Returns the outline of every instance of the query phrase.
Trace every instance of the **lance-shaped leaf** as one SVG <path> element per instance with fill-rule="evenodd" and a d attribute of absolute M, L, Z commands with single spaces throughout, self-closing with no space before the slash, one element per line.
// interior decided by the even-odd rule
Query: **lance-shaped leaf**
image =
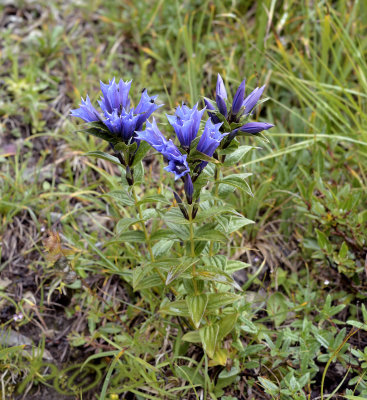
<path fill-rule="evenodd" d="M 232 304 L 236 301 L 241 299 L 243 297 L 242 296 L 231 293 L 223 292 L 219 292 L 217 293 L 212 293 L 208 294 L 208 298 L 209 298 L 207 306 L 207 311 L 217 312 L 217 310 L 221 307 Z"/>
<path fill-rule="evenodd" d="M 211 325 L 207 325 L 203 327 L 199 330 L 201 340 L 205 351 L 210 358 L 212 358 L 214 354 L 216 348 L 218 337 L 219 330 L 219 326 L 218 324 L 215 324 Z"/>
<path fill-rule="evenodd" d="M 215 163 L 220 163 L 218 160 L 201 152 L 196 149 L 195 149 L 190 152 L 190 154 L 187 160 L 189 162 L 201 161 L 205 161 Z"/>
<path fill-rule="evenodd" d="M 140 144 L 133 157 L 132 167 L 133 167 L 139 163 L 144 157 L 149 150 L 150 149 L 150 145 L 147 142 L 141 141 Z"/>
<path fill-rule="evenodd" d="M 116 145 L 124 140 L 115 135 L 107 129 L 103 122 L 91 122 L 93 123 L 88 123 L 88 128 L 80 131 L 81 132 L 87 133 L 106 141 L 114 145 Z"/>
<path fill-rule="evenodd" d="M 208 266 L 206 270 L 202 269 L 201 269 L 196 272 L 196 276 L 201 279 L 209 281 L 213 281 L 219 283 L 229 285 L 235 288 L 240 291 L 242 291 L 242 289 L 232 277 L 224 272 L 213 267 Z"/>
<path fill-rule="evenodd" d="M 185 300 L 177 300 L 166 304 L 160 308 L 160 313 L 176 316 L 188 317 L 190 316 L 188 308 L 186 303 Z"/>
<path fill-rule="evenodd" d="M 234 165 L 235 164 L 241 161 L 244 156 L 251 150 L 257 148 L 253 146 L 249 146 L 243 145 L 245 146 L 241 146 L 230 154 L 228 154 L 225 161 L 223 165 L 228 166 Z"/>
<path fill-rule="evenodd" d="M 111 155 L 107 153 L 100 151 L 93 151 L 83 154 L 86 156 L 90 156 L 105 160 L 110 162 L 119 166 L 123 166 L 117 157 Z"/>
<path fill-rule="evenodd" d="M 201 341 L 200 332 L 198 331 L 192 331 L 188 332 L 182 336 L 182 340 L 185 341 L 192 343 L 200 343 Z"/>
<path fill-rule="evenodd" d="M 167 275 L 166 281 L 166 285 L 168 285 L 183 274 L 187 270 L 196 262 L 197 262 L 197 259 L 190 259 L 192 258 L 184 260 L 182 263 L 172 266 Z"/>
<path fill-rule="evenodd" d="M 219 327 L 220 327 L 218 335 L 218 339 L 220 340 L 224 338 L 231 332 L 235 325 L 237 321 L 238 317 L 238 313 L 233 313 L 224 316 L 219 323 Z"/>
<path fill-rule="evenodd" d="M 206 307 L 208 302 L 208 298 L 206 294 L 201 294 L 199 295 L 187 296 L 185 300 L 189 310 L 190 316 L 194 324 L 195 328 L 199 328 L 200 324 L 201 321 L 204 315 Z"/>
<path fill-rule="evenodd" d="M 148 265 L 144 265 L 142 266 L 138 266 L 134 268 L 132 276 L 133 280 L 133 287 L 134 291 L 140 289 L 139 285 L 142 280 L 152 271 L 152 267 Z"/>

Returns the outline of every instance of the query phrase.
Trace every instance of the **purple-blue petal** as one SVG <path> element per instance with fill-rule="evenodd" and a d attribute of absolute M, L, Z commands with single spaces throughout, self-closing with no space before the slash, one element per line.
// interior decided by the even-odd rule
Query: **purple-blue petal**
<path fill-rule="evenodd" d="M 226 88 L 225 88 L 223 80 L 219 73 L 218 74 L 217 79 L 216 92 L 216 96 L 220 96 L 225 100 L 227 99 L 227 95 Z"/>
<path fill-rule="evenodd" d="M 219 145 L 224 136 L 228 134 L 221 134 L 219 131 L 221 124 L 223 123 L 213 124 L 209 118 L 206 123 L 203 133 L 198 143 L 197 150 L 211 157 L 212 157 L 216 149 Z"/>
<path fill-rule="evenodd" d="M 258 133 L 262 131 L 267 130 L 273 127 L 274 125 L 269 123 L 263 122 L 249 122 L 241 127 L 239 130 L 243 132 L 254 134 Z"/>
<path fill-rule="evenodd" d="M 218 108 L 220 112 L 223 116 L 227 117 L 227 108 L 226 103 L 223 97 L 219 95 L 216 96 L 216 101 Z"/>
<path fill-rule="evenodd" d="M 82 119 L 86 122 L 94 122 L 102 120 L 101 116 L 91 103 L 89 96 L 87 95 L 85 100 L 84 101 L 82 97 L 81 100 L 80 108 L 73 110 L 71 110 L 71 115 Z"/>
<path fill-rule="evenodd" d="M 232 111 L 235 116 L 240 110 L 242 106 L 244 98 L 245 92 L 245 86 L 246 80 L 243 80 L 236 92 L 236 93 L 233 99 L 232 107 Z"/>
<path fill-rule="evenodd" d="M 256 88 L 253 92 L 251 92 L 249 96 L 247 96 L 242 105 L 243 106 L 245 107 L 245 114 L 246 114 L 250 113 L 253 108 L 256 104 L 260 98 L 265 88 L 265 85 L 260 88 Z"/>
<path fill-rule="evenodd" d="M 190 172 L 186 159 L 187 155 L 183 155 L 179 158 L 174 158 L 170 160 L 168 166 L 164 168 L 166 171 L 171 172 L 175 175 L 175 180 L 177 180 L 181 178 Z"/>
<path fill-rule="evenodd" d="M 198 108 L 198 103 L 191 109 L 184 104 L 176 108 L 175 116 L 167 115 L 166 116 L 170 124 L 174 129 L 177 137 L 182 146 L 189 148 L 192 142 L 195 138 L 198 132 L 200 126 L 200 122 L 203 114 L 205 110 L 205 108 L 199 111 Z"/>
<path fill-rule="evenodd" d="M 215 110 L 215 108 L 209 99 L 205 98 L 204 97 L 204 102 L 207 110 Z"/>

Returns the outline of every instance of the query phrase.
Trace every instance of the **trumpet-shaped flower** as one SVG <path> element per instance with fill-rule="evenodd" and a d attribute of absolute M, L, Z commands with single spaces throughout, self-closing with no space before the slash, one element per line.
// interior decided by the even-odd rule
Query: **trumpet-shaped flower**
<path fill-rule="evenodd" d="M 151 124 L 148 120 L 144 131 L 137 131 L 137 140 L 143 140 L 150 144 L 156 150 L 161 153 L 168 162 L 168 166 L 163 169 L 173 173 L 175 176 L 175 180 L 181 178 L 190 172 L 186 158 L 187 158 L 187 154 L 183 155 L 180 151 L 172 141 L 171 139 L 167 140 L 160 131 L 153 116 L 153 121 Z"/>
<path fill-rule="evenodd" d="M 216 93 L 216 102 L 219 110 L 221 114 L 227 117 L 227 108 L 226 104 L 227 94 L 224 84 L 224 83 L 219 73 L 217 78 Z"/>
<path fill-rule="evenodd" d="M 227 119 L 228 123 L 234 122 L 238 123 L 242 117 L 246 116 L 251 113 L 263 93 L 265 86 L 255 89 L 245 98 L 245 93 L 246 81 L 243 79 L 234 96 L 230 112 L 227 111 L 227 106 L 225 100 L 227 99 L 227 95 L 223 80 L 219 74 L 218 75 L 216 90 L 216 102 L 219 112 Z M 236 132 L 240 131 L 255 134 L 265 130 L 270 129 L 274 125 L 267 123 L 260 123 L 253 122 L 242 125 L 244 126 L 237 128 L 230 133 L 234 137 Z M 220 119 L 218 117 L 214 112 L 215 108 L 209 99 L 204 98 L 208 114 L 214 124 L 218 123 Z"/>
<path fill-rule="evenodd" d="M 194 140 L 197 135 L 200 126 L 200 122 L 203 114 L 205 110 L 205 108 L 199 111 L 198 108 L 198 103 L 191 109 L 184 104 L 180 107 L 177 108 L 174 116 L 166 115 L 169 122 L 174 129 L 180 143 L 185 149 L 189 149 L 192 141 Z"/>
<path fill-rule="evenodd" d="M 223 123 L 214 124 L 209 118 L 205 125 L 203 133 L 198 143 L 197 150 L 206 155 L 212 157 L 215 151 L 220 144 L 221 141 L 228 133 L 221 134 L 219 130 L 222 124 Z M 201 170 L 209 163 L 206 161 L 202 161 L 199 168 Z"/>
<path fill-rule="evenodd" d="M 80 108 L 73 110 L 71 110 L 71 115 L 82 119 L 86 122 L 95 122 L 103 120 L 101 116 L 98 112 L 93 106 L 91 103 L 89 96 L 87 95 L 85 101 L 82 97 L 81 100 Z"/>
<path fill-rule="evenodd" d="M 239 129 L 240 131 L 252 134 L 255 134 L 260 132 L 264 130 L 267 130 L 273 127 L 274 125 L 269 123 L 263 122 L 249 122 L 244 125 Z"/>
<path fill-rule="evenodd" d="M 104 119 L 92 105 L 88 96 L 84 102 L 83 98 L 79 109 L 71 110 L 71 115 L 82 119 L 86 122 L 91 122 L 102 121 L 109 131 L 115 135 L 121 137 L 124 142 L 128 143 L 132 141 L 136 141 L 136 137 L 135 132 L 141 130 L 144 124 L 154 111 L 161 107 L 155 103 L 156 96 L 149 96 L 145 88 L 141 94 L 141 98 L 136 108 L 130 108 L 130 104 L 129 93 L 132 81 L 126 82 L 120 80 L 117 84 L 114 77 L 107 85 L 101 81 L 100 84 L 102 95 L 98 103 L 103 113 Z"/>

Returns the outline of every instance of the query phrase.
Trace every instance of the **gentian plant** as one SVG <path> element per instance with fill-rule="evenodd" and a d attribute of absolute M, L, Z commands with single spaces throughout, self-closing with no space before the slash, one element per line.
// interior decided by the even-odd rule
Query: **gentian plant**
<path fill-rule="evenodd" d="M 189 342 L 201 343 L 212 365 L 224 365 L 232 349 L 241 350 L 240 329 L 251 329 L 248 305 L 244 299 L 243 290 L 232 277 L 233 272 L 248 267 L 244 262 L 230 259 L 231 253 L 225 243 L 230 242 L 232 234 L 252 222 L 235 210 L 228 200 L 228 196 L 236 190 L 251 193 L 246 179 L 249 173 L 226 174 L 226 167 L 236 165 L 252 147 L 240 143 L 239 138 L 244 135 L 257 135 L 273 126 L 268 123 L 249 121 L 265 87 L 257 88 L 245 98 L 245 80 L 239 87 L 230 104 L 222 77 L 218 75 L 215 102 L 205 98 L 205 107 L 200 110 L 198 104 L 191 108 L 184 104 L 176 108 L 174 115 L 166 115 L 168 123 L 159 124 L 154 116 L 148 120 L 160 106 L 155 103 L 156 96 L 150 97 L 145 89 L 136 108 L 131 106 L 129 94 L 131 82 L 111 80 L 109 84 L 101 83 L 102 96 L 99 102 L 102 114 L 95 109 L 88 96 L 71 115 L 82 119 L 88 124 L 84 131 L 109 142 L 113 155 L 102 151 L 86 153 L 111 161 L 121 168 L 124 183 L 118 192 L 124 206 L 131 207 L 136 217 L 124 218 L 117 223 L 115 242 L 125 245 L 129 242 L 142 243 L 134 263 L 128 267 L 118 266 L 126 272 L 122 275 L 136 290 L 143 292 L 154 288 L 154 292 L 159 298 L 161 314 L 176 317 L 184 332 L 182 339 Z M 174 177 L 171 188 L 152 195 L 150 188 L 143 187 L 144 171 L 143 158 L 150 147 L 163 156 L 166 165 L 164 169 Z M 224 346 L 223 341 L 231 333 L 232 347 Z M 176 135 L 169 139 L 170 132 Z"/>

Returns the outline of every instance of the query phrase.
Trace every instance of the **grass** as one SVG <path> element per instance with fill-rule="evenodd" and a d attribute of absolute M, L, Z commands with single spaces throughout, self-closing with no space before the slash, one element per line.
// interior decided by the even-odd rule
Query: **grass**
<path fill-rule="evenodd" d="M 2 341 L 0 370 L 2 398 L 61 398 L 67 394 L 82 399 L 172 399 L 294 399 L 363 398 L 367 395 L 366 314 L 367 279 L 365 270 L 367 214 L 365 209 L 367 178 L 366 162 L 367 138 L 366 107 L 367 68 L 366 3 L 359 1 L 235 1 L 175 2 L 161 0 L 116 2 L 95 0 L 90 2 L 19 2 L 1 5 L 0 102 L 0 272 L 0 334 Z M 139 251 L 139 244 L 127 241 L 123 249 L 114 242 L 115 225 L 132 216 L 122 200 L 107 194 L 121 189 L 120 171 L 112 163 L 83 156 L 87 151 L 106 150 L 105 144 L 80 132 L 68 115 L 87 92 L 95 102 L 99 83 L 114 76 L 134 80 L 136 94 L 146 86 L 150 93 L 157 93 L 167 113 L 183 101 L 192 105 L 213 93 L 218 71 L 234 90 L 245 76 L 249 90 L 266 82 L 268 100 L 257 113 L 256 118 L 276 124 L 267 136 L 269 142 L 245 138 L 242 142 L 262 148 L 250 151 L 232 173 L 252 172 L 249 180 L 254 196 L 229 195 L 230 203 L 254 222 L 234 234 L 230 256 L 251 265 L 237 274 L 245 289 L 241 330 L 229 339 L 232 343 L 227 367 L 213 366 L 198 345 L 181 340 L 185 329 L 178 320 L 157 312 L 160 305 L 151 286 L 134 292 L 139 273 L 133 273 L 132 255 Z M 150 156 L 146 180 L 170 201 L 169 176 L 157 172 L 156 160 Z M 61 236 L 50 236 L 56 253 L 47 256 L 44 243 L 50 229 Z M 51 362 L 39 355 L 49 351 Z M 82 364 L 89 372 L 81 374 Z"/>

